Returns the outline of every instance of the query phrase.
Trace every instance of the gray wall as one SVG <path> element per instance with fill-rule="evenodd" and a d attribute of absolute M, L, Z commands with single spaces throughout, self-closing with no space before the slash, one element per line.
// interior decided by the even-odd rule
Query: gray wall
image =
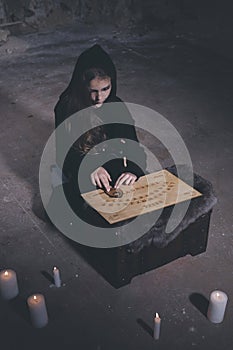
<path fill-rule="evenodd" d="M 62 23 L 66 23 L 72 21 L 80 21 L 88 23 L 100 22 L 113 23 L 117 26 L 124 29 L 135 29 L 143 34 L 155 28 L 173 30 L 185 25 L 187 30 L 197 32 L 200 34 L 214 35 L 217 37 L 228 36 L 232 36 L 232 19 L 233 15 L 232 8 L 232 0 L 127 0 L 24 0 L 0 0 L 0 23 L 22 20 L 27 22 L 37 27 Z"/>

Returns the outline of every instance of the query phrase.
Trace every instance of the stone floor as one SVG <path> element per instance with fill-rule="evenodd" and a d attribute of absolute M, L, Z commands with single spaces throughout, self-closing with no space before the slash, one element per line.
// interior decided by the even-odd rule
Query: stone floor
<path fill-rule="evenodd" d="M 140 37 L 125 35 L 110 28 L 77 26 L 24 35 L 19 38 L 24 49 L 7 51 L 0 57 L 1 71 L 1 91 L 0 184 L 1 238 L 0 269 L 11 268 L 17 272 L 20 291 L 19 296 L 10 302 L 0 301 L 1 346 L 4 350 L 23 349 L 58 349 L 113 350 L 170 349 L 187 350 L 192 349 L 231 350 L 233 345 L 232 325 L 233 321 L 232 281 L 233 277 L 232 201 L 233 143 L 232 94 L 233 90 L 232 59 L 223 55 L 220 50 L 208 48 L 198 41 L 176 33 L 160 32 Z M 186 256 L 164 266 L 134 278 L 130 284 L 119 289 L 113 287 L 79 255 L 73 244 L 45 220 L 39 196 L 38 177 L 40 158 L 46 142 L 54 128 L 53 109 L 58 97 L 69 81 L 77 57 L 84 49 L 98 42 L 110 53 L 117 67 L 118 75 L 118 95 L 126 101 L 143 105 L 159 112 L 176 128 L 189 150 L 193 165 L 194 171 L 212 182 L 218 199 L 212 215 L 207 252 L 194 257 Z M 205 301 L 213 289 L 225 290 L 229 298 L 224 323 L 214 325 L 208 321 L 201 307 L 193 303 L 193 296 L 198 295 Z M 31 325 L 26 304 L 27 297 L 34 293 L 43 293 L 46 299 L 50 321 L 44 329 L 34 329 Z M 159 312 L 162 319 L 160 339 L 155 342 L 151 336 L 154 312 Z M 61 288 L 52 287 L 51 272 L 54 265 L 60 267 L 63 284 Z M 167 166 L 167 156 L 160 153 L 157 158 Z"/>

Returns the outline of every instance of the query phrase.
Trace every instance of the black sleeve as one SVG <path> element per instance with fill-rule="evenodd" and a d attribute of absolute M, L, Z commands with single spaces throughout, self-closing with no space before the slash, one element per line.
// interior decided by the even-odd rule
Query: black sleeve
<path fill-rule="evenodd" d="M 134 174 L 138 177 L 143 176 L 146 172 L 146 155 L 143 147 L 140 144 L 136 132 L 134 121 L 127 108 L 124 103 L 116 103 L 112 105 L 107 103 L 101 111 L 101 117 L 105 124 L 106 123 L 111 122 L 105 125 L 108 140 L 110 139 L 114 139 L 114 151 L 110 148 L 109 152 L 113 153 L 112 159 L 114 160 L 108 162 L 103 165 L 106 170 L 111 174 L 109 175 L 116 174 L 116 177 L 123 172 L 130 172 Z M 123 157 L 126 157 L 127 161 L 127 167 L 124 167 Z M 117 162 L 114 158 L 118 158 Z"/>

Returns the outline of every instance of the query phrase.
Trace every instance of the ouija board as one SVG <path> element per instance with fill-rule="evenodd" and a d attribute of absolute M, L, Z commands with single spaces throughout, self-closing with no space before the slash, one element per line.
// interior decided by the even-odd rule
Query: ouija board
<path fill-rule="evenodd" d="M 88 204 L 92 207 L 111 224 L 131 218 L 184 201 L 201 196 L 202 194 L 166 170 L 162 170 L 157 172 L 140 177 L 139 180 L 132 185 L 122 185 L 120 188 L 123 194 L 120 198 L 112 198 L 101 189 L 96 190 L 82 194 L 82 196 Z"/>

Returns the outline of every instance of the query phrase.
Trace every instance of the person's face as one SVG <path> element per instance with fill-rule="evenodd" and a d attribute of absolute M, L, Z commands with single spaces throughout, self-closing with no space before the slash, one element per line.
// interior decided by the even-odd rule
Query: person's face
<path fill-rule="evenodd" d="M 108 97 L 110 95 L 111 89 L 111 80 L 109 77 L 103 78 L 102 78 L 97 77 L 90 81 L 89 88 L 90 95 L 92 103 L 95 107 L 100 107 Z"/>

